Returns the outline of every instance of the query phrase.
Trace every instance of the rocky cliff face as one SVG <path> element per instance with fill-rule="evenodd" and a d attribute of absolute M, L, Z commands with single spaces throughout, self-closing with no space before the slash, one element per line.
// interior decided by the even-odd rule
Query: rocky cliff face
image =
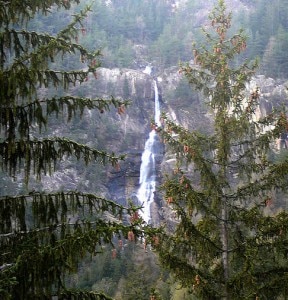
<path fill-rule="evenodd" d="M 125 114 L 120 116 L 115 120 L 121 130 L 118 140 L 113 140 L 113 146 L 117 152 L 125 152 L 127 156 L 119 171 L 110 170 L 109 179 L 107 183 L 109 190 L 112 199 L 122 204 L 126 204 L 127 199 L 131 199 L 135 204 L 139 204 L 137 196 L 137 191 L 139 187 L 139 183 L 141 160 L 142 153 L 144 150 L 145 143 L 151 130 L 150 123 L 154 116 L 155 102 L 154 80 L 158 79 L 142 71 L 144 70 L 117 69 L 109 70 L 111 69 L 100 68 L 98 74 L 98 78 L 97 83 L 94 88 L 103 96 L 113 95 L 124 99 L 131 99 L 131 104 Z M 156 192 L 155 197 L 155 202 L 153 205 L 153 218 L 155 224 L 160 222 L 159 212 L 161 204 L 160 199 Z M 156 158 L 156 170 L 158 170 L 156 177 L 161 181 L 160 167 L 162 160 L 163 146 L 159 145 L 159 154 Z"/>
<path fill-rule="evenodd" d="M 83 97 L 100 98 L 111 98 L 112 94 L 115 98 L 129 99 L 131 103 L 124 114 L 118 114 L 116 109 L 112 108 L 109 112 L 100 113 L 99 111 L 85 111 L 83 118 L 72 124 L 61 124 L 60 128 L 56 126 L 51 128 L 53 135 L 53 130 L 61 135 L 69 136 L 78 132 L 78 139 L 82 143 L 119 154 L 126 154 L 126 159 L 121 165 L 120 170 L 107 166 L 104 167 L 93 165 L 85 169 L 72 160 L 68 158 L 52 176 L 45 176 L 42 180 L 44 188 L 48 190 L 63 189 L 76 189 L 94 193 L 125 205 L 127 204 L 127 200 L 130 199 L 137 205 L 137 191 L 139 187 L 139 182 L 141 158 L 145 143 L 151 129 L 150 124 L 154 114 L 154 78 L 142 70 L 120 69 L 111 69 L 99 68 L 97 71 L 97 79 L 92 74 L 84 84 L 69 91 L 74 94 L 74 89 Z M 162 161 L 161 153 L 164 152 L 160 148 L 160 153 L 156 159 L 157 170 L 160 170 L 160 165 Z M 156 221 L 158 213 L 154 213 L 154 218 Z M 156 176 L 160 178 L 160 172 Z"/>
<path fill-rule="evenodd" d="M 96 193 L 123 204 L 127 204 L 127 198 L 137 203 L 137 191 L 139 187 L 139 181 L 141 158 L 145 143 L 151 129 L 150 122 L 154 115 L 154 85 L 153 80 L 157 79 L 160 96 L 161 110 L 167 112 L 171 118 L 190 129 L 199 129 L 209 131 L 211 127 L 213 115 L 204 108 L 203 101 L 199 95 L 191 94 L 191 99 L 183 103 L 181 97 L 176 97 L 174 91 L 178 88 L 182 76 L 178 72 L 178 68 L 174 67 L 165 71 L 161 74 L 146 74 L 142 70 L 120 69 L 110 69 L 100 68 L 97 74 L 97 80 L 92 75 L 80 90 L 83 96 L 96 97 L 108 97 L 113 96 L 132 100 L 131 104 L 125 113 L 120 115 L 113 109 L 109 112 L 102 115 L 98 112 L 86 112 L 81 124 L 74 125 L 84 128 L 85 134 L 81 134 L 82 142 L 118 153 L 127 153 L 126 161 L 121 164 L 121 169 L 117 170 L 110 167 L 102 169 L 95 165 L 85 170 L 81 168 L 75 168 L 75 164 L 70 161 L 65 161 L 65 166 L 51 177 L 45 177 L 44 184 L 47 189 L 66 186 L 70 188 L 81 189 Z M 268 114 L 273 107 L 282 101 L 286 101 L 286 90 L 283 82 L 257 75 L 247 88 L 248 91 L 258 86 L 261 92 L 261 99 L 259 109 L 257 113 L 258 117 Z M 164 156 L 164 149 L 163 144 L 159 155 L 156 160 L 157 177 L 160 185 L 162 176 L 166 172 L 170 172 L 174 164 L 174 156 L 168 152 Z M 155 224 L 159 223 L 163 215 L 169 213 L 162 202 L 160 193 L 156 192 L 151 214 Z M 63 130 L 64 134 L 68 134 L 70 130 Z"/>

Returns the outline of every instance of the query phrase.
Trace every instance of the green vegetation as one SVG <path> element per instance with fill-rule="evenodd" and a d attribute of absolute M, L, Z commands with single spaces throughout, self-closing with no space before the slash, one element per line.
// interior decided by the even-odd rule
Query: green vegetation
<path fill-rule="evenodd" d="M 105 0 L 98 0 L 93 3 L 91 12 L 83 23 L 83 32 L 79 30 L 78 38 L 86 48 L 91 50 L 97 48 L 101 49 L 103 55 L 101 59 L 103 67 L 125 67 L 134 68 L 143 67 L 147 61 L 151 62 L 161 70 L 168 67 L 177 65 L 181 61 L 187 61 L 191 55 L 190 50 L 192 40 L 197 42 L 201 41 L 199 13 L 207 10 L 207 5 L 211 5 L 212 1 L 199 2 L 198 0 L 190 0 L 182 7 L 173 9 L 168 1 L 162 0 L 141 1 L 127 0 L 123 1 L 111 0 L 109 5 Z M 287 44 L 287 34 L 288 4 L 287 0 L 276 1 L 262 0 L 255 1 L 240 1 L 248 8 L 234 13 L 234 23 L 231 29 L 245 28 L 248 35 L 247 44 L 249 49 L 237 58 L 240 62 L 247 58 L 259 57 L 260 65 L 259 72 L 268 76 L 287 78 L 287 58 L 286 54 Z M 39 13 L 29 25 L 29 29 L 44 32 L 55 33 L 63 29 L 71 15 L 66 10 L 62 10 L 57 14 L 59 18 L 55 19 L 53 14 L 44 17 Z M 79 68 L 79 60 L 70 60 L 67 55 L 61 63 L 66 68 Z M 73 3 L 69 11 L 77 13 L 79 9 Z M 136 49 L 139 45 L 145 49 L 140 56 Z M 81 2 L 80 8 L 89 2 L 89 0 Z"/>
<path fill-rule="evenodd" d="M 100 47 L 103 51 L 103 66 L 110 67 L 138 67 L 146 62 L 140 60 L 132 46 L 137 45 L 144 45 L 146 50 L 142 58 L 151 61 L 161 69 L 176 65 L 181 61 L 187 61 L 190 56 L 190 49 L 192 40 L 197 42 L 201 40 L 199 32 L 199 24 L 194 22 L 200 11 L 209 5 L 209 1 L 199 3 L 199 0 L 190 0 L 181 8 L 171 9 L 171 4 L 164 0 L 140 1 L 126 0 L 120 1 L 113 0 L 109 6 L 103 1 L 97 1 L 93 6 L 93 12 L 86 23 L 87 33 L 84 42 L 88 48 Z M 237 58 L 243 61 L 247 57 L 253 58 L 258 56 L 260 60 L 260 71 L 268 76 L 277 77 L 287 77 L 286 37 L 288 12 L 287 7 L 287 0 L 276 1 L 262 0 L 255 1 L 240 1 L 247 6 L 249 10 L 236 12 L 233 26 L 233 30 L 240 27 L 247 29 L 248 37 L 247 42 L 248 50 Z"/>
<path fill-rule="evenodd" d="M 0 299 L 51 299 L 54 295 L 59 299 L 110 299 L 101 292 L 88 290 L 67 289 L 65 275 L 77 271 L 78 262 L 89 254 L 94 255 L 103 253 L 105 243 L 114 247 L 113 242 L 116 236 L 136 240 L 146 230 L 153 231 L 147 227 L 142 227 L 142 220 L 135 217 L 132 223 L 126 218 L 135 214 L 137 209 L 133 207 L 124 207 L 102 197 L 81 190 L 68 190 L 67 187 L 49 192 L 42 191 L 35 181 L 40 182 L 45 175 L 52 175 L 62 162 L 69 163 L 69 159 L 82 161 L 87 165 L 94 162 L 104 165 L 108 164 L 118 169 L 124 157 L 82 144 L 80 140 L 75 140 L 64 135 L 56 135 L 57 119 L 68 122 L 78 119 L 76 129 L 83 131 L 88 125 L 87 121 L 79 122 L 81 116 L 89 110 L 103 114 L 111 107 L 120 113 L 124 112 L 127 102 L 112 98 L 107 100 L 99 98 L 93 99 L 70 94 L 68 88 L 83 85 L 89 75 L 93 77 L 99 66 L 99 51 L 90 51 L 77 42 L 79 33 L 86 33 L 83 24 L 90 7 L 85 8 L 74 15 L 69 24 L 58 31 L 58 24 L 53 25 L 50 34 L 27 29 L 33 27 L 41 14 L 53 13 L 54 19 L 59 9 L 60 16 L 64 16 L 63 8 L 67 10 L 79 3 L 79 0 L 15 1 L 1 1 L 0 10 L 0 67 L 0 163 L 2 176 L 0 202 Z M 57 64 L 62 58 L 65 63 L 75 59 L 81 68 L 75 71 L 70 64 Z M 96 174 L 101 169 L 94 165 Z M 91 171 L 87 166 L 87 172 L 96 177 Z M 12 181 L 7 176 L 16 181 L 16 188 Z"/>
<path fill-rule="evenodd" d="M 54 295 L 61 299 L 170 299 L 287 299 L 287 213 L 283 210 L 286 199 L 287 167 L 287 154 L 284 150 L 279 155 L 271 151 L 274 139 L 287 129 L 286 113 L 275 112 L 255 123 L 254 114 L 259 96 L 257 87 L 251 95 L 245 94 L 245 85 L 257 71 L 273 77 L 287 77 L 287 34 L 288 4 L 286 0 L 272 2 L 267 0 L 243 1 L 255 9 L 248 13 L 237 13 L 234 23 L 230 24 L 231 16 L 225 13 L 223 0 L 211 14 L 212 32 L 205 30 L 206 42 L 195 21 L 196 14 L 208 4 L 197 0 L 187 1 L 184 8 L 171 9 L 171 3 L 165 0 L 128 0 L 96 1 L 86 8 L 87 0 L 49 0 L 45 1 L 13 0 L 0 3 L 0 162 L 1 168 L 0 199 L 0 299 L 51 299 Z M 175 211 L 175 231 L 158 234 L 138 218 L 131 223 L 129 217 L 138 210 L 134 207 L 125 207 L 92 193 L 106 194 L 99 186 L 105 190 L 106 167 L 118 171 L 124 156 L 108 152 L 121 134 L 121 128 L 107 117 L 108 109 L 118 118 L 117 112 L 122 114 L 128 103 L 112 97 L 108 99 L 97 98 L 97 69 L 101 62 L 104 67 L 141 68 L 151 61 L 156 71 L 190 60 L 192 40 L 201 45 L 193 52 L 196 67 L 182 64 L 181 69 L 185 76 L 174 91 L 164 97 L 171 107 L 185 111 L 190 118 L 189 108 L 196 105 L 199 112 L 203 107 L 199 94 L 191 90 L 191 84 L 204 95 L 215 118 L 215 127 L 212 136 L 205 127 L 199 132 L 189 131 L 165 118 L 165 126 L 158 130 L 177 157 L 174 175 L 168 174 L 163 189 L 170 208 Z M 45 180 L 51 175 L 69 170 L 70 166 L 80 174 L 72 191 L 66 183 L 56 190 L 45 189 Z M 131 94 L 127 77 L 120 92 L 128 98 Z M 260 68 L 246 62 L 246 58 L 259 56 Z M 128 135 L 121 140 L 119 151 L 132 144 Z M 142 244 L 144 232 L 153 246 L 145 251 Z M 154 248 L 158 250 L 160 259 L 167 271 L 163 271 L 154 254 Z M 242 31 L 235 31 L 239 26 L 247 28 L 247 40 Z M 111 94 L 118 92 L 111 82 Z M 87 89 L 87 79 L 92 89 Z"/>
<path fill-rule="evenodd" d="M 280 134 L 287 130 L 288 122 L 285 111 L 276 111 L 255 121 L 255 110 L 259 103 L 260 92 L 257 86 L 249 95 L 245 85 L 255 73 L 258 64 L 246 62 L 235 68 L 233 60 L 246 50 L 246 38 L 241 30 L 235 34 L 230 32 L 232 16 L 227 12 L 224 1 L 220 0 L 209 16 L 210 26 L 203 29 L 205 41 L 193 50 L 195 65 L 183 64 L 181 70 L 193 87 L 202 92 L 214 117 L 214 134 L 204 134 L 197 131 L 190 131 L 171 121 L 167 116 L 163 115 L 164 125 L 157 130 L 177 159 L 174 174 L 168 174 L 163 186 L 166 202 L 175 215 L 175 227 L 159 237 L 159 243 L 156 247 L 163 265 L 171 271 L 182 287 L 197 299 L 286 299 L 288 294 L 287 276 L 288 272 L 287 254 L 288 216 L 282 201 L 286 201 L 288 160 L 287 152 L 276 160 L 272 156 L 273 144 Z"/>
<path fill-rule="evenodd" d="M 287 8 L 288 2 L 287 0 L 276 1 L 272 2 L 266 0 L 256 1 L 255 8 L 249 19 L 248 26 L 251 31 L 251 35 L 248 41 L 248 50 L 251 56 L 259 56 L 262 62 L 260 71 L 265 73 L 267 76 L 287 78 L 288 71 L 287 60 L 287 55 L 284 54 L 287 48 L 287 33 L 288 27 L 287 22 L 288 12 Z"/>

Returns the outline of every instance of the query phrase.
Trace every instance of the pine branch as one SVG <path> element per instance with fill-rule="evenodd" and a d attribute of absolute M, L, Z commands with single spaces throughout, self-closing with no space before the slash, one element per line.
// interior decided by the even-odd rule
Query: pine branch
<path fill-rule="evenodd" d="M 0 16 L 1 14 L 0 22 L 0 26 L 11 24 L 21 24 L 29 20 L 34 17 L 37 12 L 45 14 L 49 13 L 52 6 L 56 4 L 58 8 L 63 7 L 69 9 L 72 3 L 80 4 L 80 0 L 59 1 L 51 0 L 41 1 L 27 0 L 24 2 L 20 0 L 16 0 L 14 5 L 10 5 L 10 1 L 6 1 L 2 0 L 0 7 Z M 14 17 L 17 16 L 17 18 Z"/>
<path fill-rule="evenodd" d="M 68 228 L 66 227 L 71 227 L 72 229 L 77 230 L 82 227 L 84 231 L 86 227 L 87 228 L 93 228 L 93 226 L 97 227 L 99 224 L 111 227 L 112 229 L 113 230 L 119 227 L 118 231 L 122 225 L 123 227 L 122 221 L 116 222 L 112 222 L 102 217 L 100 224 L 98 218 L 96 221 L 78 220 L 76 222 L 54 223 L 49 226 L 39 228 L 35 228 L 28 230 L 24 231 L 20 231 L 14 230 L 16 231 L 0 234 L 0 239 L 7 239 L 10 241 L 11 238 L 21 239 L 26 236 L 29 238 L 29 236 L 36 236 L 40 233 L 45 235 L 47 233 L 51 236 L 52 232 L 56 232 L 60 230 L 62 233 Z M 69 230 L 67 232 L 71 233 L 73 231 Z M 124 229 L 128 229 L 125 225 Z"/>
<path fill-rule="evenodd" d="M 100 55 L 100 50 L 93 53 L 90 52 L 80 44 L 71 42 L 71 40 L 64 39 L 64 38 L 58 35 L 55 37 L 48 34 L 35 32 L 36 31 L 19 30 L 7 28 L 3 33 L 1 37 L 2 41 L 9 44 L 14 44 L 17 50 L 15 54 L 17 59 L 23 63 L 31 61 L 31 65 L 35 67 L 37 66 L 36 62 L 41 63 L 41 59 L 53 61 L 55 56 L 61 52 L 63 56 L 66 53 L 70 54 L 78 52 L 82 55 L 90 59 Z M 32 53 L 32 48 L 34 50 Z"/>
<path fill-rule="evenodd" d="M 130 214 L 136 211 L 140 207 L 125 207 L 111 200 L 89 193 L 84 193 L 79 191 L 57 192 L 52 193 L 36 192 L 34 191 L 27 194 L 12 196 L 7 195 L 0 197 L 0 201 L 5 207 L 6 203 L 10 206 L 10 210 L 11 214 L 17 215 L 17 211 L 18 207 L 17 204 L 23 201 L 30 201 L 36 205 L 40 205 L 41 202 L 47 203 L 52 201 L 54 206 L 60 210 L 61 208 L 66 214 L 67 212 L 71 213 L 75 212 L 82 208 L 87 206 L 89 210 L 97 213 L 104 212 L 111 212 L 120 218 L 123 216 L 124 212 Z"/>
<path fill-rule="evenodd" d="M 287 189 L 288 162 L 286 159 L 285 161 L 274 165 L 269 168 L 263 175 L 252 181 L 242 186 L 237 188 L 235 192 L 229 195 L 229 197 L 237 199 L 243 199 L 247 197 L 256 197 L 262 193 L 262 192 L 267 191 L 274 189 L 285 190 Z"/>
<path fill-rule="evenodd" d="M 67 26 L 57 34 L 57 36 L 62 38 L 70 40 L 71 32 L 74 37 L 78 35 L 78 30 L 80 30 L 75 27 L 78 23 L 81 27 L 83 27 L 82 22 L 87 16 L 87 14 L 90 10 L 91 12 L 91 6 L 93 5 L 87 5 L 86 7 L 77 14 L 75 15 L 73 15 L 73 21 Z"/>
<path fill-rule="evenodd" d="M 48 138 L 40 140 L 26 141 L 22 140 L 18 141 L 10 141 L 0 142 L 0 149 L 1 165 L 11 174 L 15 175 L 17 168 L 22 166 L 22 162 L 24 165 L 26 177 L 27 180 L 29 178 L 31 170 L 35 174 L 40 177 L 42 173 L 46 174 L 48 171 L 49 175 L 55 167 L 56 162 L 66 156 L 74 156 L 78 159 L 83 159 L 86 165 L 87 164 L 92 161 L 97 161 L 103 164 L 110 163 L 115 167 L 119 167 L 119 160 L 124 160 L 125 155 L 116 156 L 114 153 L 109 154 L 106 152 L 95 149 L 65 138 L 55 137 L 57 138 Z"/>
<path fill-rule="evenodd" d="M 17 98 L 26 98 L 30 94 L 36 94 L 37 88 L 40 87 L 40 88 L 44 86 L 46 88 L 53 86 L 54 87 L 62 86 L 66 91 L 70 85 L 76 85 L 76 83 L 81 83 L 85 81 L 90 71 L 90 70 L 85 71 L 81 70 L 67 71 L 62 71 L 46 69 L 43 70 L 39 69 L 31 69 L 24 64 L 20 61 L 15 59 L 15 62 L 9 71 L 5 71 L 3 74 L 3 79 L 10 78 L 9 82 L 2 85 L 7 87 L 10 90 L 19 90 L 17 97 L 13 98 L 11 96 L 4 98 L 6 102 L 9 99 L 15 103 Z M 23 78 L 27 82 L 27 86 L 23 87 Z"/>
<path fill-rule="evenodd" d="M 130 103 L 128 101 L 124 101 L 111 97 L 111 99 L 105 99 L 99 98 L 95 99 L 72 96 L 64 96 L 58 98 L 54 97 L 50 99 L 38 99 L 32 102 L 18 105 L 3 103 L 0 107 L 0 121 L 2 126 L 5 130 L 6 137 L 16 137 L 18 132 L 21 139 L 30 139 L 30 131 L 32 125 L 38 125 L 40 134 L 42 130 L 42 126 L 47 126 L 49 116 L 54 113 L 58 117 L 59 112 L 63 113 L 67 111 L 67 121 L 69 121 L 79 112 L 81 118 L 85 109 L 98 109 L 100 113 L 109 110 L 112 105 L 116 108 L 125 107 Z M 10 122 L 9 126 L 6 125 Z"/>
<path fill-rule="evenodd" d="M 53 296 L 58 297 L 56 298 L 60 300 L 73 299 L 79 299 L 100 300 L 113 300 L 113 299 L 103 293 L 99 293 L 91 291 L 87 291 L 72 289 L 68 289 L 60 292 Z"/>

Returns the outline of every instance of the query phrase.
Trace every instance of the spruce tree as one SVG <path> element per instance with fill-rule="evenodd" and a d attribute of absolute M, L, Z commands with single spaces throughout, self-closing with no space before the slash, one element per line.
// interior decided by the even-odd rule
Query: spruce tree
<path fill-rule="evenodd" d="M 25 0 L 0 1 L 0 4 L 0 123 L 0 154 L 1 176 L 5 172 L 12 178 L 25 184 L 25 193 L 0 195 L 0 299 L 51 299 L 54 295 L 59 299 L 109 299 L 103 293 L 66 289 L 65 284 L 65 274 L 77 270 L 77 262 L 88 253 L 94 255 L 103 250 L 101 246 L 105 243 L 113 243 L 113 239 L 124 238 L 135 239 L 140 232 L 141 222 L 135 215 L 137 209 L 133 207 L 124 207 L 99 196 L 78 191 L 56 191 L 49 193 L 30 189 L 30 182 L 33 177 L 41 180 L 41 175 L 52 174 L 58 163 L 71 155 L 87 163 L 97 161 L 102 164 L 110 164 L 117 168 L 124 157 L 93 148 L 66 137 L 44 135 L 45 130 L 49 125 L 49 120 L 59 117 L 61 113 L 67 116 L 68 121 L 75 116 L 82 115 L 85 109 L 94 109 L 104 114 L 109 108 L 114 109 L 120 113 L 124 112 L 127 102 L 113 98 L 107 100 L 84 98 L 69 94 L 68 87 L 83 83 L 89 75 L 93 78 L 99 64 L 99 51 L 90 52 L 78 43 L 78 34 L 85 31 L 83 20 L 92 7 L 88 7 L 71 17 L 71 23 L 54 35 L 28 30 L 29 22 L 38 14 L 57 13 L 57 9 L 68 9 L 81 2 L 77 0 L 47 0 L 43 1 Z M 60 60 L 68 55 L 86 63 L 85 68 L 78 70 L 61 69 Z M 59 90 L 58 96 L 45 97 L 51 89 Z M 134 215 L 132 221 L 125 222 L 124 216 Z M 66 92 L 60 94 L 61 88 Z M 55 69 L 56 64 L 60 69 Z"/>
<path fill-rule="evenodd" d="M 229 31 L 231 25 L 232 15 L 226 11 L 225 1 L 219 0 L 209 15 L 210 26 L 203 27 L 204 43 L 193 50 L 194 63 L 182 64 L 180 70 L 194 88 L 202 93 L 213 116 L 214 124 L 212 134 L 190 130 L 170 120 L 168 115 L 163 115 L 163 126 L 156 128 L 170 150 L 174 153 L 177 161 L 173 174 L 168 174 L 163 184 L 164 197 L 175 216 L 173 231 L 167 228 L 166 233 L 157 237 L 156 247 L 163 265 L 169 268 L 179 282 L 199 299 L 287 299 L 288 295 L 287 277 L 288 273 L 287 248 L 288 244 L 288 215 L 284 207 L 268 213 L 266 207 L 281 200 L 287 187 L 288 160 L 286 155 L 281 155 L 281 159 L 276 160 L 273 145 L 281 133 L 287 131 L 287 118 L 284 110 L 276 110 L 256 121 L 255 112 L 262 94 L 257 86 L 252 92 L 245 89 L 257 69 L 257 62 L 244 61 L 241 65 L 235 65 L 236 58 L 246 49 L 246 39 L 243 29 L 234 34 Z"/>

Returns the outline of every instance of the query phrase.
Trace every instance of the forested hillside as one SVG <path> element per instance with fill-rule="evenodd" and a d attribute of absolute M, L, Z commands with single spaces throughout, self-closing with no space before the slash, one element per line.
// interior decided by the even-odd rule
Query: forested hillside
<path fill-rule="evenodd" d="M 215 1 L 198 1 L 194 0 L 184 1 L 165 0 L 135 1 L 131 0 L 119 1 L 114 0 L 108 1 L 96 1 L 92 6 L 92 11 L 83 23 L 83 32 L 79 32 L 79 37 L 86 47 L 102 49 L 102 67 L 123 67 L 136 69 L 145 66 L 148 62 L 160 69 L 178 65 L 179 61 L 186 61 L 191 59 L 191 47 L 192 41 L 199 41 L 201 31 L 200 27 L 204 24 L 209 11 Z M 235 0 L 227 4 L 232 11 L 235 21 L 232 29 L 243 27 L 247 36 L 248 49 L 243 58 L 259 57 L 261 64 L 259 72 L 268 76 L 277 77 L 287 77 L 287 34 L 288 4 L 287 0 L 270 1 L 266 0 L 243 1 Z M 53 14 L 33 22 L 33 26 L 39 30 L 52 32 L 63 27 L 65 23 L 69 18 L 69 12 L 63 11 L 61 17 L 54 21 Z M 90 1 L 82 1 L 80 7 L 88 3 Z M 69 61 L 69 65 L 76 63 Z M 79 6 L 74 8 L 79 10 Z"/>

